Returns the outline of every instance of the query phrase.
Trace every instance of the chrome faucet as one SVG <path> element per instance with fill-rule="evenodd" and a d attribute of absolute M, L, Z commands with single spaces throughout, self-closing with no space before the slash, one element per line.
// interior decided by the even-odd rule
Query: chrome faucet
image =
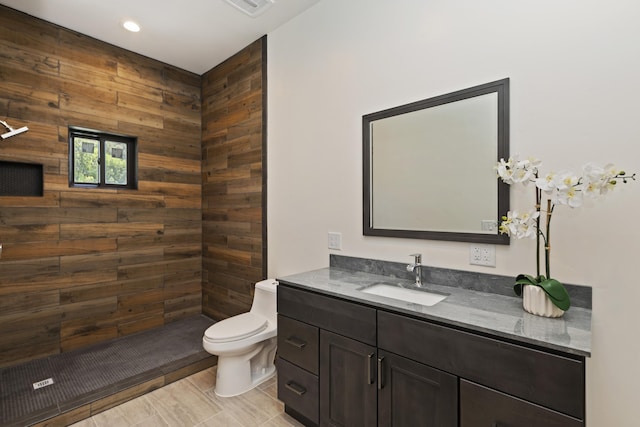
<path fill-rule="evenodd" d="M 413 256 L 414 258 L 414 263 L 412 264 L 407 265 L 407 271 L 414 272 L 415 274 L 415 284 L 418 288 L 422 286 L 421 273 L 422 264 L 421 263 L 421 259 L 422 255 L 420 254 L 412 254 L 408 256 Z"/>

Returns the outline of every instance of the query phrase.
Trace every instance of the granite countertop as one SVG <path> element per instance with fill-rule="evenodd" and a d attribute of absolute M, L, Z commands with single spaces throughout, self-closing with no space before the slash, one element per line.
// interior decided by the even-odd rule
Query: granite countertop
<path fill-rule="evenodd" d="M 521 298 L 490 293 L 450 286 L 423 284 L 424 290 L 448 295 L 446 299 L 432 306 L 425 306 L 418 304 L 365 293 L 358 290 L 362 287 L 381 282 L 411 286 L 413 282 L 406 279 L 328 267 L 325 268 L 278 278 L 281 283 L 369 305 L 389 311 L 407 314 L 442 323 L 534 345 L 586 357 L 591 355 L 591 310 L 586 308 L 572 307 L 560 318 L 553 319 L 536 316 L 523 311 Z"/>

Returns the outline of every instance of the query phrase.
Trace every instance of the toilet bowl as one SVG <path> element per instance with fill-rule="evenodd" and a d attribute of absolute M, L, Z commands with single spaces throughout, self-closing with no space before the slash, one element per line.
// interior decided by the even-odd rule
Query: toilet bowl
<path fill-rule="evenodd" d="M 218 322 L 207 329 L 203 337 L 203 347 L 207 352 L 218 356 L 215 394 L 222 397 L 231 397 L 247 392 L 275 375 L 276 369 L 274 363 L 277 339 L 277 324 L 276 299 L 278 282 L 272 278 L 256 283 L 253 302 L 249 312 L 234 316 Z"/>

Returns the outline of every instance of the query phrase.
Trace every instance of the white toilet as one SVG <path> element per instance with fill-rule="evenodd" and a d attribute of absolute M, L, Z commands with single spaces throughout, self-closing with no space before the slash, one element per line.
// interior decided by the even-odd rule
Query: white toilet
<path fill-rule="evenodd" d="M 230 397 L 245 393 L 275 375 L 274 359 L 276 350 L 277 338 L 277 316 L 276 299 L 278 282 L 272 278 L 256 283 L 252 306 L 249 312 L 234 316 L 218 322 L 207 329 L 203 337 L 203 347 L 207 352 L 218 356 L 215 394 L 222 397 Z"/>

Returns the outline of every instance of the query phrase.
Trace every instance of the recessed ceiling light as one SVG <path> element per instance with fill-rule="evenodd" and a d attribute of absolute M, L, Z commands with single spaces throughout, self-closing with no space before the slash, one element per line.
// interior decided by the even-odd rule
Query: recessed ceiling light
<path fill-rule="evenodd" d="M 139 32 L 141 28 L 140 27 L 136 22 L 128 20 L 128 21 L 123 22 L 123 24 L 122 24 L 125 29 L 131 32 Z"/>

